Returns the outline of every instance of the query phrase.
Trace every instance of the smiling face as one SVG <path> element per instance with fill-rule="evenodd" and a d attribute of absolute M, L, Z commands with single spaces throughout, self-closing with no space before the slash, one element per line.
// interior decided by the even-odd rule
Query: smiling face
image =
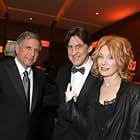
<path fill-rule="evenodd" d="M 89 53 L 92 51 L 92 47 L 88 47 L 87 44 L 86 44 L 77 36 L 72 36 L 69 41 L 68 44 L 67 49 L 68 53 L 68 57 L 69 59 L 72 63 L 74 65 L 78 67 L 79 67 L 86 63 L 89 57 Z"/>
<path fill-rule="evenodd" d="M 119 75 L 119 68 L 117 63 L 115 59 L 111 54 L 107 46 L 105 45 L 103 46 L 102 46 L 99 52 L 97 60 L 98 68 L 101 76 L 104 77 L 111 77 L 115 75 Z"/>
<path fill-rule="evenodd" d="M 33 38 L 26 38 L 21 44 L 17 44 L 16 49 L 17 57 L 18 61 L 22 64 L 25 69 L 33 65 L 36 61 L 38 57 L 40 48 L 39 49 L 40 45 L 40 42 L 37 40 Z"/>

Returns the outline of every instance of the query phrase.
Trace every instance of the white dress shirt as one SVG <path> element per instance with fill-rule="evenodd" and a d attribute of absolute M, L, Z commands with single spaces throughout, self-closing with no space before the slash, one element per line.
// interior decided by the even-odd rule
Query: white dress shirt
<path fill-rule="evenodd" d="M 71 84 L 72 88 L 78 97 L 79 95 L 79 94 L 82 88 L 89 73 L 91 69 L 91 67 L 93 63 L 93 62 L 90 57 L 89 57 L 88 61 L 83 65 L 79 67 L 84 67 L 85 68 L 85 72 L 86 73 L 82 74 L 79 72 L 73 73 L 75 74 L 71 73 Z"/>
<path fill-rule="evenodd" d="M 32 67 L 30 67 L 26 69 L 24 68 L 18 60 L 16 56 L 15 61 L 15 62 L 19 71 L 19 73 L 21 77 L 22 81 L 23 79 L 24 74 L 22 74 L 26 71 L 25 70 L 28 72 L 28 76 L 30 80 L 30 110 L 31 108 L 32 101 L 33 87 L 33 72 L 31 68 Z"/>

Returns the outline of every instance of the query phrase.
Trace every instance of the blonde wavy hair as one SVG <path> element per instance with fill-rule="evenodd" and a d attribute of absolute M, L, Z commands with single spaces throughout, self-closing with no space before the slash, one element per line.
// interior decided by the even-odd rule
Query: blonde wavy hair
<path fill-rule="evenodd" d="M 133 76 L 133 74 L 131 70 L 129 68 L 129 64 L 134 61 L 134 57 L 131 44 L 130 44 L 129 40 L 123 37 L 118 36 L 114 35 L 107 35 L 109 36 L 105 36 L 101 37 L 97 44 L 97 46 L 94 52 L 93 51 L 91 58 L 92 56 L 93 62 L 94 62 L 91 70 L 93 75 L 98 78 L 102 79 L 102 76 L 100 75 L 97 63 L 98 59 L 98 56 L 101 48 L 105 45 L 107 46 L 109 50 L 111 55 L 113 56 L 117 63 L 119 68 L 118 72 L 121 78 L 127 80 L 132 80 Z"/>

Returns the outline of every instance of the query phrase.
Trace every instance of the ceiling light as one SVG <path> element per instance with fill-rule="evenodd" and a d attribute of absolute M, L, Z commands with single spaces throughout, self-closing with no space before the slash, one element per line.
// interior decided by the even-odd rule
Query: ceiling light
<path fill-rule="evenodd" d="M 99 15 L 98 11 L 97 13 L 96 11 L 96 15 Z"/>
<path fill-rule="evenodd" d="M 28 19 L 31 21 L 34 19 L 31 17 Z"/>

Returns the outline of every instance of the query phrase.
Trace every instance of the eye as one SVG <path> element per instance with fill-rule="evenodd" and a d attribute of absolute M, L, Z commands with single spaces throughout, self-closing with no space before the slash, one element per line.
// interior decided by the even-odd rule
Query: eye
<path fill-rule="evenodd" d="M 67 48 L 72 48 L 72 46 L 70 45 L 68 45 Z"/>
<path fill-rule="evenodd" d="M 38 49 L 34 49 L 35 53 L 39 53 L 41 51 Z"/>
<path fill-rule="evenodd" d="M 81 48 L 83 46 L 79 44 L 75 46 L 77 49 Z"/>
<path fill-rule="evenodd" d="M 31 47 L 29 46 L 23 47 L 27 50 L 31 50 Z"/>
<path fill-rule="evenodd" d="M 103 55 L 99 54 L 98 57 L 99 58 L 103 58 Z"/>
<path fill-rule="evenodd" d="M 114 59 L 112 55 L 109 55 L 109 59 Z"/>

